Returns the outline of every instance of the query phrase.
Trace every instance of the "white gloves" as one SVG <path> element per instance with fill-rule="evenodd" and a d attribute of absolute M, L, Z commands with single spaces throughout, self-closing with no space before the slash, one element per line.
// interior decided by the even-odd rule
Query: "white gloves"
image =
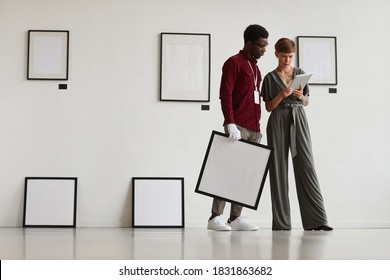
<path fill-rule="evenodd" d="M 241 139 L 241 132 L 240 132 L 235 124 L 228 124 L 227 127 L 229 134 L 229 138 L 235 141 Z"/>

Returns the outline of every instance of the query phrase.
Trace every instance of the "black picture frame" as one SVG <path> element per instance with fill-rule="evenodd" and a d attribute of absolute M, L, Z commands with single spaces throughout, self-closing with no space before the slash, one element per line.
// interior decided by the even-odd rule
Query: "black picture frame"
<path fill-rule="evenodd" d="M 210 102 L 210 86 L 211 54 L 211 34 L 203 33 L 172 33 L 162 32 L 160 36 L 160 101 L 206 102 Z"/>
<path fill-rule="evenodd" d="M 72 228 L 76 227 L 77 193 L 77 177 L 25 177 L 24 205 L 23 220 L 23 227 L 68 227 Z"/>
<path fill-rule="evenodd" d="M 212 197 L 217 198 L 255 210 L 257 209 L 269 168 L 271 157 L 273 152 L 273 148 L 254 142 L 242 139 L 238 141 L 232 141 L 226 134 L 215 131 L 212 132 L 204 159 L 198 179 L 195 191 L 197 193 Z"/>
<path fill-rule="evenodd" d="M 68 80 L 69 66 L 69 30 L 28 30 L 28 44 L 27 67 L 27 80 Z"/>
<path fill-rule="evenodd" d="M 132 177 L 132 228 L 184 228 L 185 224 L 184 195 L 184 177 Z"/>
<path fill-rule="evenodd" d="M 337 72 L 337 38 L 334 36 L 297 36 L 297 65 L 307 73 L 314 73 L 309 82 L 309 85 L 337 85 L 338 81 Z"/>

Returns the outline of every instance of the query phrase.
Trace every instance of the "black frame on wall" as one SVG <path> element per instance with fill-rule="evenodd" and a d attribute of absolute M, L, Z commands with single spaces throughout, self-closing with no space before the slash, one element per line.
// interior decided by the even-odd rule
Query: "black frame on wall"
<path fill-rule="evenodd" d="M 210 86 L 211 54 L 211 34 L 201 33 L 171 33 L 163 32 L 160 36 L 160 52 L 160 101 L 176 101 L 199 102 L 210 102 Z"/>
<path fill-rule="evenodd" d="M 302 68 L 307 73 L 314 73 L 309 82 L 309 85 L 337 85 L 338 82 L 337 77 L 337 38 L 334 36 L 297 36 L 297 55 L 298 67 Z"/>
<path fill-rule="evenodd" d="M 69 30 L 28 30 L 28 47 L 27 70 L 27 80 L 68 80 L 69 56 Z"/>

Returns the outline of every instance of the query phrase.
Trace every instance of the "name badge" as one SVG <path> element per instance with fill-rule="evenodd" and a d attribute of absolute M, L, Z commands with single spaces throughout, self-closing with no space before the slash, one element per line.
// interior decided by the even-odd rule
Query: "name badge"
<path fill-rule="evenodd" d="M 254 100 L 255 104 L 260 104 L 260 96 L 259 91 L 255 90 L 254 93 Z"/>

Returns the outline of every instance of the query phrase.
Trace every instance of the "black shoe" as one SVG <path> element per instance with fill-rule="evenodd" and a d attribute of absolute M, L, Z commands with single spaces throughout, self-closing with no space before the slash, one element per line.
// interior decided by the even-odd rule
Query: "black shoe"
<path fill-rule="evenodd" d="M 321 226 L 309 229 L 305 229 L 305 230 L 310 231 L 331 231 L 334 229 L 326 225 L 323 225 Z"/>

